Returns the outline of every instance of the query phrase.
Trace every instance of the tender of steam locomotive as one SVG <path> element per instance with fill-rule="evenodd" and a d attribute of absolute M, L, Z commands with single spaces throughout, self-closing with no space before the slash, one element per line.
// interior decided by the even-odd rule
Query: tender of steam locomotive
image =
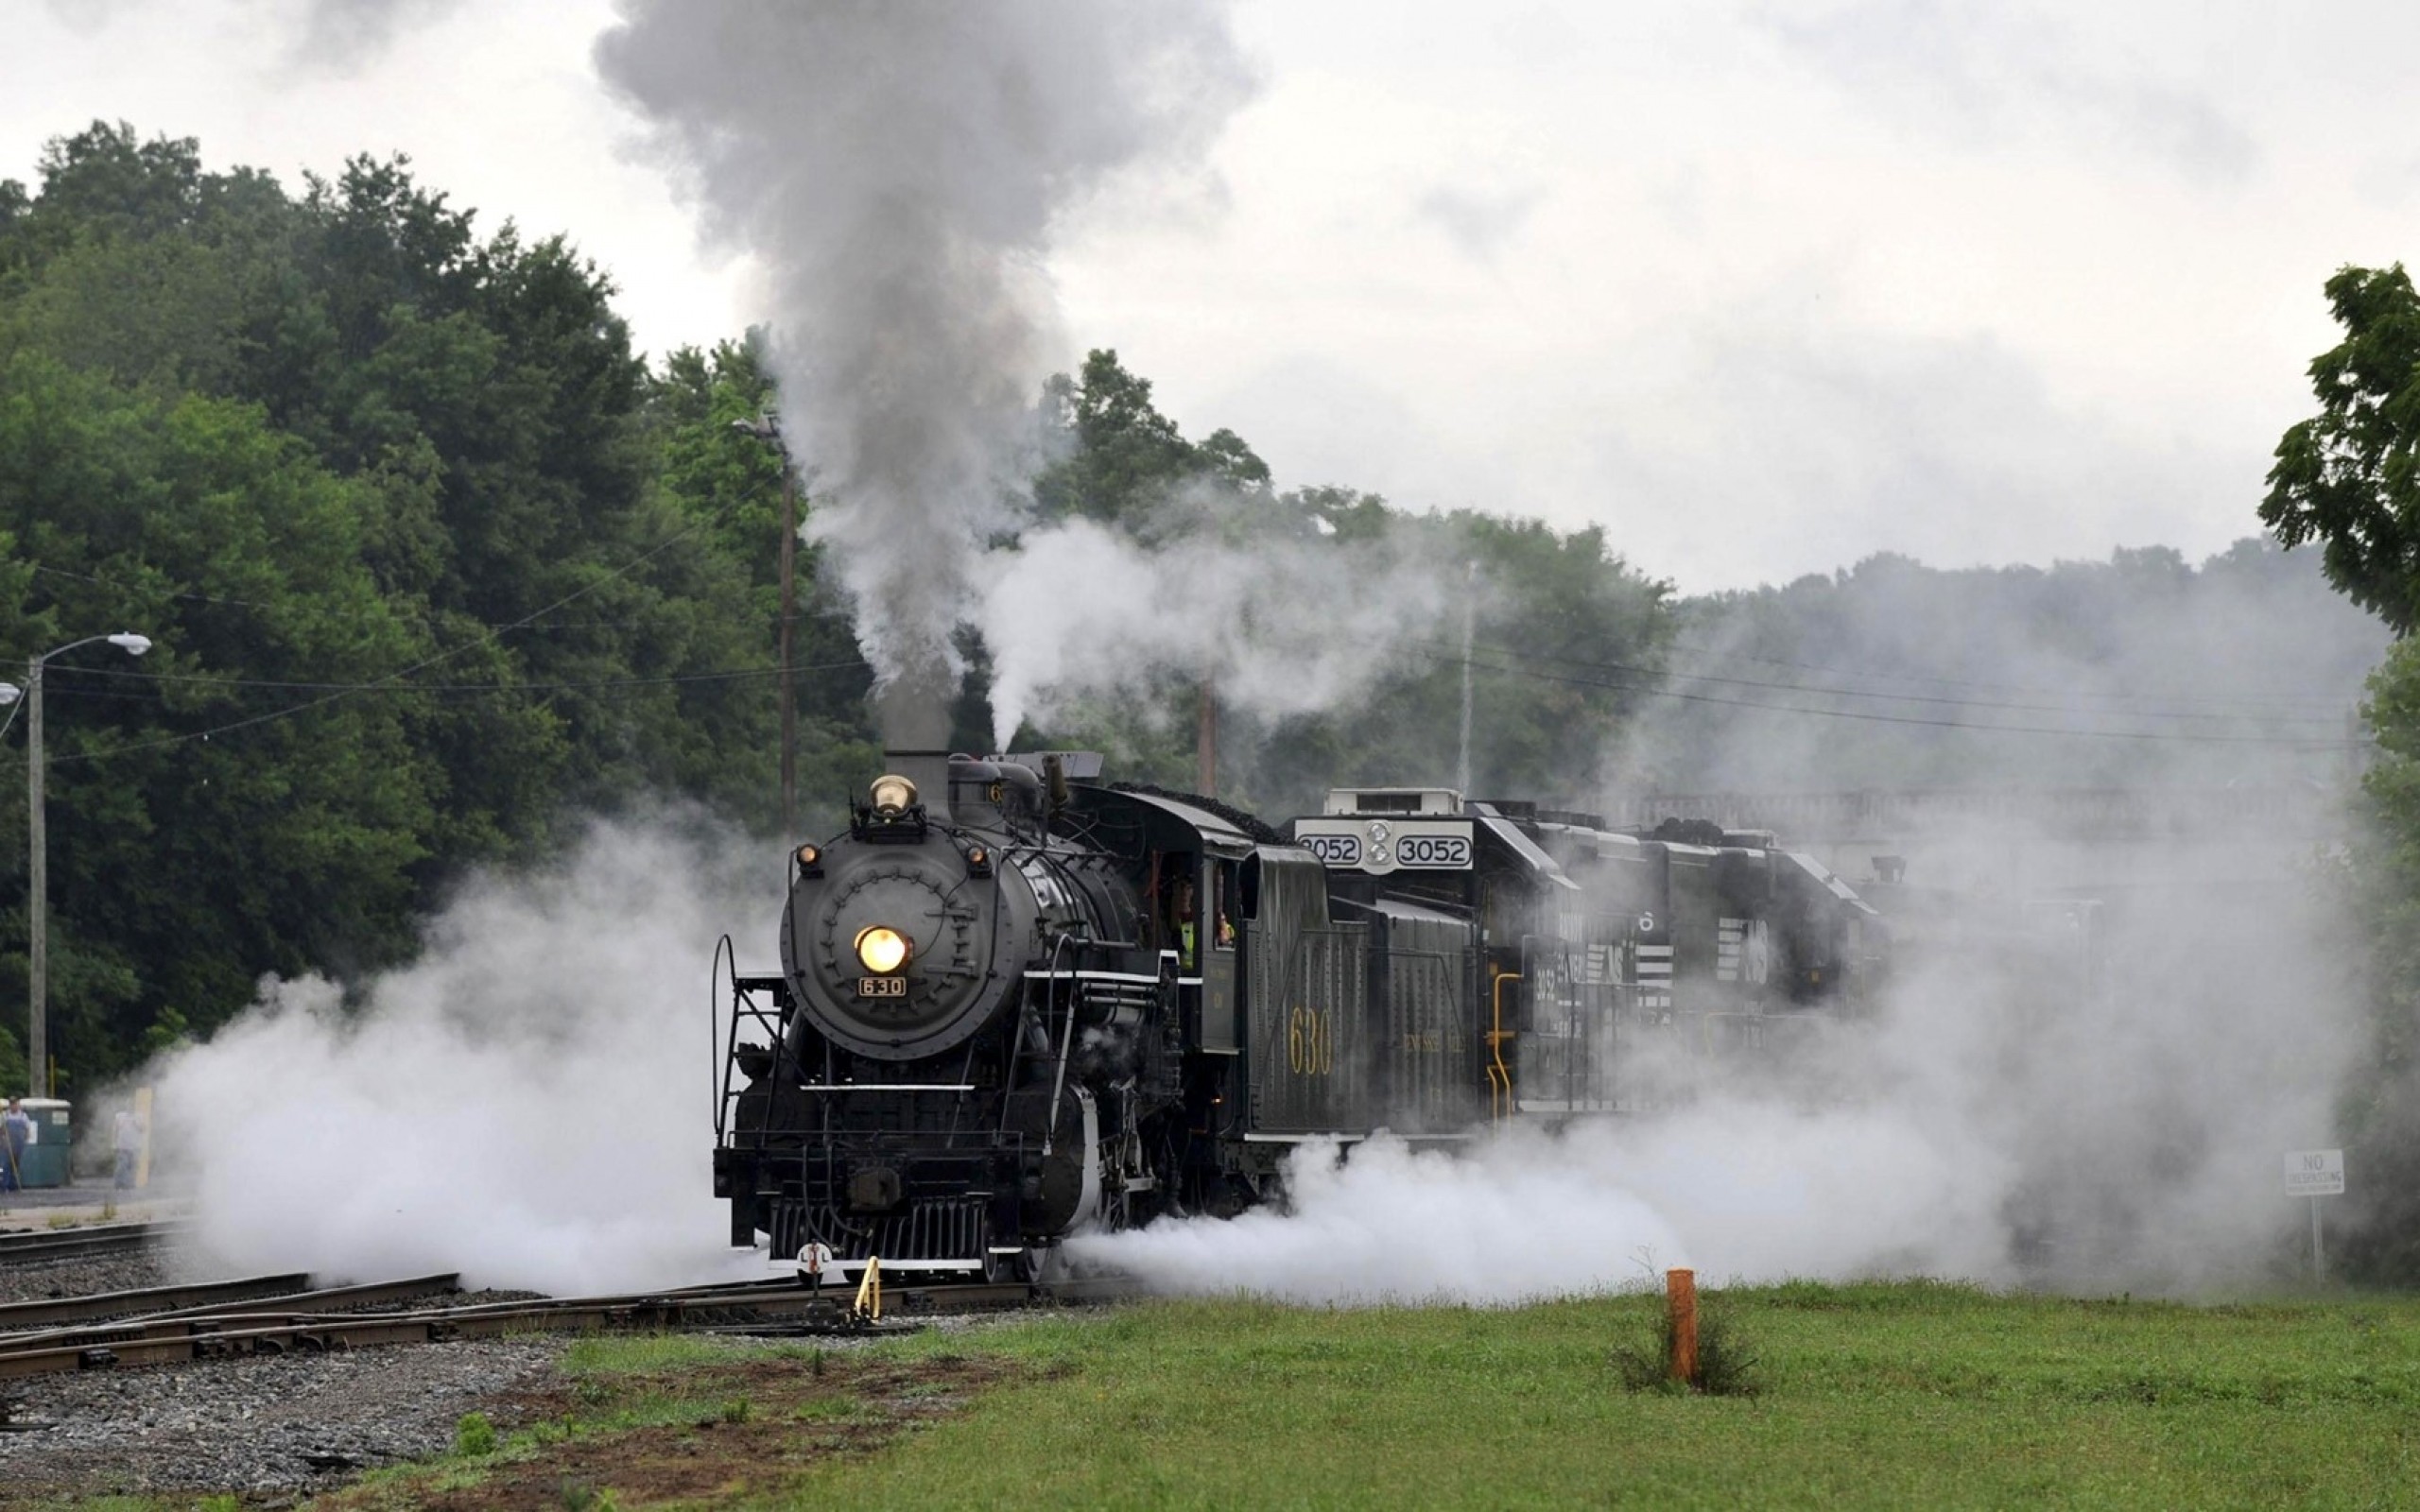
<path fill-rule="evenodd" d="M 1246 818 L 1201 799 L 1103 785 L 1089 753 L 994 760 L 895 752 L 844 834 L 794 853 L 778 975 L 735 976 L 715 1170 L 735 1245 L 765 1232 L 777 1258 L 821 1243 L 843 1262 L 877 1254 L 888 1266 L 1013 1271 L 1077 1227 L 1136 1223 L 1167 1207 L 1227 1209 L 1251 1198 L 1277 1158 L 1246 1138 L 1247 1018 L 1287 994 L 1253 974 L 1250 962 L 1294 977 L 1328 919 L 1318 861 Z M 1345 977 L 1335 971 L 1292 992 L 1288 1008 L 1334 1020 Z"/>
<path fill-rule="evenodd" d="M 1545 811 L 1524 800 L 1469 801 L 1448 789 L 1337 789 L 1321 815 L 1295 820 L 1294 833 L 1327 863 L 1336 915 L 1364 920 L 1381 945 L 1372 955 L 1373 1010 L 1354 1053 L 1368 1058 L 1380 1101 L 1373 1120 L 1403 1133 L 1448 1133 L 1486 1120 L 1546 1120 L 1652 1110 L 1722 1080 L 1792 1073 L 1797 1051 L 1811 1035 L 1863 1009 L 1887 956 L 1888 939 L 1876 912 L 1811 857 L 1782 850 L 1772 834 L 1690 821 L 1640 835 L 1610 830 L 1596 816 Z"/>

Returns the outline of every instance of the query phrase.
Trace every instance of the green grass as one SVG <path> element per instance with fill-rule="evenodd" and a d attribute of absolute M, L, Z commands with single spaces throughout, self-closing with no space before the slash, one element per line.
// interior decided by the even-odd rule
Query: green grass
<path fill-rule="evenodd" d="M 372 1475 L 330 1503 L 378 1512 L 460 1491 L 474 1501 L 573 1484 L 613 1490 L 620 1506 L 882 1507 L 1373 1507 L 1610 1505 L 1654 1507 L 2386 1507 L 2420 1504 L 2420 1297 L 2205 1306 L 1996 1296 L 1933 1282 L 1841 1286 L 1806 1284 L 1702 1293 L 1702 1307 L 1755 1356 L 1756 1396 L 1715 1397 L 1625 1387 L 1618 1357 L 1658 1338 L 1660 1298 L 1636 1295 L 1498 1311 L 1446 1308 L 1328 1312 L 1250 1301 L 1172 1302 L 1033 1319 L 972 1333 L 919 1333 L 860 1350 L 750 1347 L 697 1336 L 586 1338 L 566 1354 L 565 1418 L 506 1434 L 493 1451 Z"/>
<path fill-rule="evenodd" d="M 1041 1320 L 973 1337 L 926 1335 L 884 1347 L 896 1353 L 1001 1351 L 1031 1366 L 1021 1382 L 871 1455 L 824 1461 L 763 1505 L 804 1508 L 966 1505 L 975 1486 L 985 1506 L 1360 1507 L 1624 1505 L 1663 1507 L 2066 1506 L 2070 1507 L 2420 1506 L 2420 1300 L 2205 1306 L 1994 1296 L 1937 1283 L 1833 1287 L 1804 1284 L 1706 1294 L 1705 1304 L 1759 1356 L 1760 1396 L 1721 1399 L 1624 1390 L 1613 1351 L 1652 1337 L 1659 1300 L 1619 1297 L 1505 1311 L 1442 1309 L 1329 1312 L 1239 1301 L 1149 1304 L 1102 1317 Z"/>

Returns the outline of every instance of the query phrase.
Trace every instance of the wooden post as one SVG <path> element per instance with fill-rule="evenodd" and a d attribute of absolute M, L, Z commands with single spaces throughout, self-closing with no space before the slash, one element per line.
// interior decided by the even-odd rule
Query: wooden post
<path fill-rule="evenodd" d="M 1667 1271 L 1670 1346 L 1669 1375 L 1674 1380 L 1694 1385 L 1698 1377 L 1698 1327 L 1693 1270 L 1675 1267 Z"/>

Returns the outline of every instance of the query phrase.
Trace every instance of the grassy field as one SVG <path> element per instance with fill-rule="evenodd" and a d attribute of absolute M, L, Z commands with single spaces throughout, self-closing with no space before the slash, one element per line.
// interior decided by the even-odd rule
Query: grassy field
<path fill-rule="evenodd" d="M 1962 1287 L 1796 1285 L 1706 1294 L 1704 1305 L 1758 1356 L 1756 1395 L 1720 1398 L 1626 1389 L 1614 1352 L 1651 1343 L 1657 1298 L 1608 1297 L 1510 1310 L 1308 1311 L 1246 1301 L 1166 1303 L 890 1342 L 861 1355 L 679 1340 L 596 1341 L 577 1349 L 560 1421 L 493 1451 L 356 1489 L 344 1504 L 794 1507 L 992 1506 L 1350 1507 L 1609 1505 L 1667 1507 L 2420 1506 L 2420 1298 L 2212 1306 L 1991 1296 Z"/>

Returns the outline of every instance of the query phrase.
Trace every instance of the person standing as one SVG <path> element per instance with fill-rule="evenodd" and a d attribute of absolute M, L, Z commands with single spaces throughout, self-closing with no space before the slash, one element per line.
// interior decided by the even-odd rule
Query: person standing
<path fill-rule="evenodd" d="M 4 1190 L 13 1192 L 23 1190 L 22 1162 L 25 1150 L 33 1136 L 32 1119 L 24 1111 L 20 1098 L 9 1099 L 5 1114 L 0 1116 L 0 1134 L 5 1134 L 6 1168 L 0 1175 L 6 1180 Z"/>
<path fill-rule="evenodd" d="M 113 1186 L 120 1191 L 134 1187 L 138 1156 L 142 1143 L 142 1122 L 131 1109 L 121 1108 L 112 1119 L 112 1144 L 114 1155 Z"/>

